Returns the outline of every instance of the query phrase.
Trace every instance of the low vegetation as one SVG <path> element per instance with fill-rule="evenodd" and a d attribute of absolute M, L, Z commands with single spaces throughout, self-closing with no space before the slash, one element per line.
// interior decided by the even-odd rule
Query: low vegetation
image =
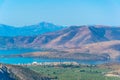
<path fill-rule="evenodd" d="M 106 67 L 98 66 L 83 65 L 81 66 L 82 65 L 78 66 L 67 65 L 53 66 L 44 66 L 35 65 L 31 66 L 27 66 L 27 67 L 36 72 L 40 74 L 42 74 L 50 77 L 51 78 L 53 79 L 51 80 L 120 80 L 120 77 L 112 76 L 105 76 L 106 74 L 112 70 L 112 69 Z"/>

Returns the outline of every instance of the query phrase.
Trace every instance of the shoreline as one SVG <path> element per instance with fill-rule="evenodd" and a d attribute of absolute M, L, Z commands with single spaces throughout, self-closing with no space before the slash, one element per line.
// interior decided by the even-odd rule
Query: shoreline
<path fill-rule="evenodd" d="M 24 64 L 17 64 L 15 65 L 26 66 L 33 66 L 31 65 L 39 66 L 37 65 L 42 66 L 51 66 L 64 65 L 73 65 L 77 66 L 81 64 L 78 63 L 73 61 L 74 62 L 35 62 Z"/>

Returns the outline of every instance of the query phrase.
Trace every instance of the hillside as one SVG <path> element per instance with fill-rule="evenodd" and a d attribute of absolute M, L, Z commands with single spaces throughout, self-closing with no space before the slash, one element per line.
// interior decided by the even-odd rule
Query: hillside
<path fill-rule="evenodd" d="M 65 28 L 65 29 L 49 33 L 47 33 L 40 35 L 34 36 L 30 36 L 24 37 L 26 36 L 9 37 L 5 37 L 1 36 L 0 39 L 0 45 L 3 46 L 10 46 L 15 45 L 13 46 L 18 46 L 18 45 L 22 47 L 24 46 L 25 47 L 29 47 L 29 46 L 33 47 L 37 47 L 42 48 L 40 47 L 49 48 L 54 48 L 58 47 L 59 49 L 59 47 L 64 48 L 71 48 L 76 47 L 76 48 L 86 44 L 89 44 L 98 42 L 111 41 L 116 40 L 120 40 L 120 35 L 119 37 L 120 32 L 120 28 L 119 27 L 115 27 L 99 26 L 71 26 L 73 27 Z"/>
<path fill-rule="evenodd" d="M 27 68 L 24 68 L 20 66 L 6 65 L 0 64 L 0 79 L 3 80 L 50 80 L 50 78 L 46 77 L 35 72 Z"/>

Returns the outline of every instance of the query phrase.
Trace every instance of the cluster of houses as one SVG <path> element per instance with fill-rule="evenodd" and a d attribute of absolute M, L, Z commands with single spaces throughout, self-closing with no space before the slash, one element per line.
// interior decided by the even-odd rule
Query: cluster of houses
<path fill-rule="evenodd" d="M 79 63 L 75 62 L 31 62 L 33 63 L 21 64 L 20 63 L 16 65 L 21 65 L 25 66 L 26 64 L 26 66 L 37 65 L 42 65 L 40 66 L 45 65 L 49 65 L 53 66 L 58 65 L 79 65 Z"/>

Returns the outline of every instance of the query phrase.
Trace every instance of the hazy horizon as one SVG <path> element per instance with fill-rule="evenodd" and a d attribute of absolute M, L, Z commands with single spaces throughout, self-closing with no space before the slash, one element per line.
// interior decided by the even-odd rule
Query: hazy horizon
<path fill-rule="evenodd" d="M 19 26 L 15 25 L 4 24 L 0 23 L 0 25 L 4 25 L 13 27 L 20 28 L 29 26 L 36 25 L 43 23 L 52 24 L 58 26 L 68 27 L 75 26 L 103 26 L 116 27 L 120 27 L 119 25 L 117 26 L 113 25 L 109 25 L 97 24 L 88 24 L 76 25 L 78 24 L 74 25 L 63 25 L 57 24 L 50 22 L 45 21 L 41 21 L 41 22 L 31 24 L 23 25 Z"/>
<path fill-rule="evenodd" d="M 120 4 L 119 6 L 120 1 L 116 0 L 79 0 L 42 0 L 33 0 L 35 1 L 27 0 L 0 0 L 0 24 L 4 24 L 14 26 L 22 26 L 36 24 L 43 21 L 53 23 L 53 24 L 69 26 L 74 25 L 104 25 L 115 26 L 119 26 L 120 24 Z"/>

